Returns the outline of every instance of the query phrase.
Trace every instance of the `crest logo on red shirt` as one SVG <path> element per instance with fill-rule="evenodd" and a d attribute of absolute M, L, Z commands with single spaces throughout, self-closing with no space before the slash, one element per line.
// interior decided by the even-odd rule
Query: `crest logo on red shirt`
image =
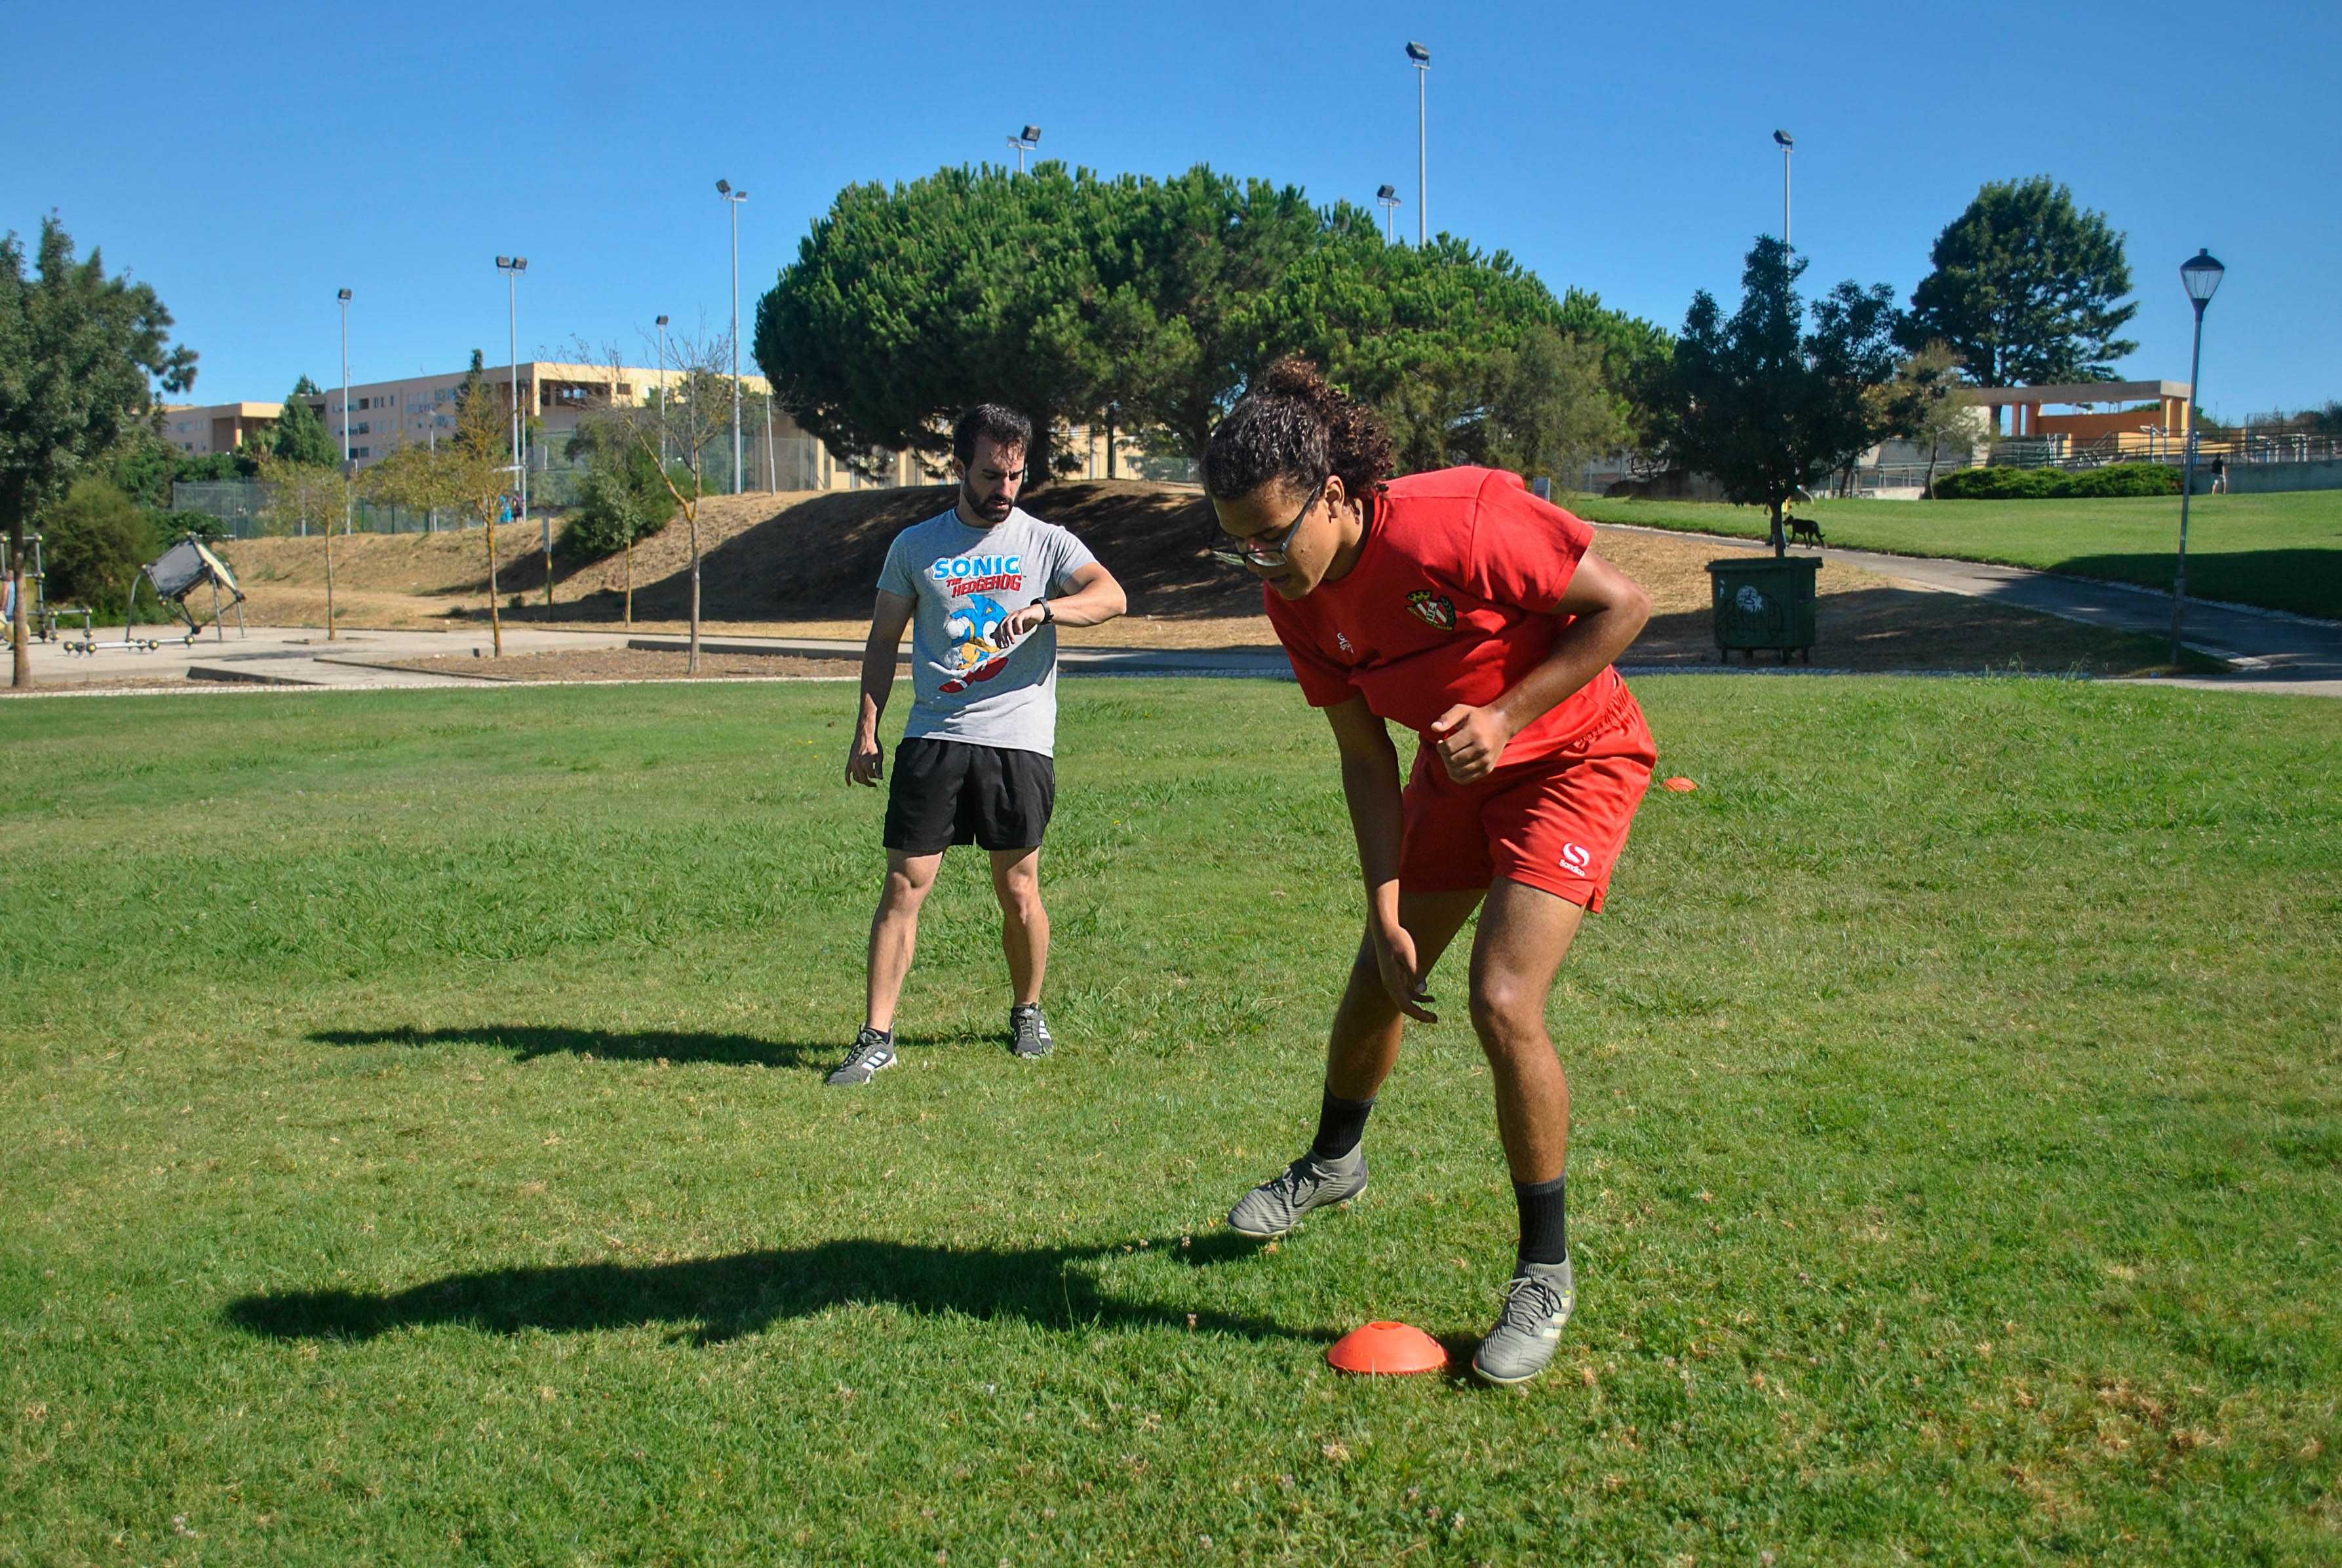
<path fill-rule="evenodd" d="M 1453 632 L 1457 624 L 1456 612 L 1452 601 L 1427 589 L 1419 589 L 1411 593 L 1407 599 L 1407 608 L 1425 622 L 1444 632 Z"/>

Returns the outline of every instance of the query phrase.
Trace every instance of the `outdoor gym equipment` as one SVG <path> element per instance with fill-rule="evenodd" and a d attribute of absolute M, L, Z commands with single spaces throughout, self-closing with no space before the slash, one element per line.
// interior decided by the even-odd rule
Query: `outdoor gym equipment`
<path fill-rule="evenodd" d="M 224 643 L 224 610 L 235 609 L 241 635 L 248 635 L 240 609 L 245 598 L 227 565 L 195 535 L 189 533 L 133 579 L 125 608 L 122 639 L 100 643 L 86 633 L 79 642 L 69 639 L 63 644 L 66 653 L 92 655 L 102 650 L 118 649 L 144 653 L 158 650 L 164 638 L 135 636 L 133 621 L 139 585 L 143 583 L 152 587 L 159 604 L 167 604 L 185 623 L 187 630 L 175 639 L 191 646 L 205 627 L 185 602 L 199 587 L 210 586 L 212 608 L 210 624 Z M 224 606 L 221 597 L 223 589 L 230 596 Z"/>

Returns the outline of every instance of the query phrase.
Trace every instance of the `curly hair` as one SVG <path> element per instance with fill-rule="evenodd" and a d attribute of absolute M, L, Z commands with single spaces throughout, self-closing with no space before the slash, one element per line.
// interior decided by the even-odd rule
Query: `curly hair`
<path fill-rule="evenodd" d="M 1212 432 L 1203 459 L 1204 482 L 1210 495 L 1226 501 L 1248 495 L 1274 480 L 1297 490 L 1338 474 L 1349 494 L 1362 497 L 1379 488 L 1395 467 L 1392 442 L 1371 410 L 1329 385 L 1316 365 L 1298 357 L 1286 357 L 1269 366 Z"/>

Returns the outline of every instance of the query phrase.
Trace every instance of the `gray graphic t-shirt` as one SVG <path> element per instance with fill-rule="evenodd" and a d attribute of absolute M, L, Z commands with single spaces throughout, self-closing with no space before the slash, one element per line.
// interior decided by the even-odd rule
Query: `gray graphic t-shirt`
<path fill-rule="evenodd" d="M 936 738 L 1053 754 L 1056 712 L 1056 634 L 1047 624 L 1005 648 L 1001 645 L 1003 624 L 1013 613 L 1041 599 L 1071 591 L 1073 574 L 1095 561 L 1093 554 L 1070 532 L 1015 508 L 1002 523 L 984 530 L 964 524 L 955 509 L 905 530 L 894 539 L 877 586 L 916 602 L 913 624 L 914 703 L 904 738 Z"/>

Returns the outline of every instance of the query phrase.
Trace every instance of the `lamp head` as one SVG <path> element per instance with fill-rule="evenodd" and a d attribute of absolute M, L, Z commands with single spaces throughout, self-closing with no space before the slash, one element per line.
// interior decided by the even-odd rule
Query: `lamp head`
<path fill-rule="evenodd" d="M 655 325 L 663 329 L 669 325 L 670 317 L 665 315 L 656 315 Z"/>
<path fill-rule="evenodd" d="M 1029 145 L 1037 144 L 1042 135 L 1041 127 L 1032 125 L 1027 125 L 1021 127 L 1020 139 Z"/>
<path fill-rule="evenodd" d="M 1383 184 L 1378 188 L 1376 198 L 1378 202 L 1395 205 L 1398 205 L 1399 199 L 1394 186 L 1389 184 Z"/>
<path fill-rule="evenodd" d="M 720 178 L 715 184 L 719 195 L 728 195 L 732 189 L 727 179 Z"/>
<path fill-rule="evenodd" d="M 1785 130 L 1777 129 L 1772 133 L 1773 140 L 1785 150 L 1794 147 L 1794 137 Z"/>
<path fill-rule="evenodd" d="M 512 257 L 505 255 L 497 255 L 495 259 L 495 265 L 500 269 L 508 269 L 512 264 Z"/>
<path fill-rule="evenodd" d="M 337 291 L 336 299 L 344 303 L 349 302 L 353 296 L 352 291 L 347 288 L 343 288 Z"/>
<path fill-rule="evenodd" d="M 2205 249 L 2200 249 L 2196 256 L 2182 264 L 2180 270 L 2183 284 L 2189 297 L 2200 308 L 2210 301 L 2219 285 L 2225 272 L 2224 266 Z"/>
<path fill-rule="evenodd" d="M 1430 61 L 1429 51 L 1420 43 L 1410 41 L 1406 45 L 1406 54 L 1410 62 L 1419 66 L 1427 66 Z"/>

